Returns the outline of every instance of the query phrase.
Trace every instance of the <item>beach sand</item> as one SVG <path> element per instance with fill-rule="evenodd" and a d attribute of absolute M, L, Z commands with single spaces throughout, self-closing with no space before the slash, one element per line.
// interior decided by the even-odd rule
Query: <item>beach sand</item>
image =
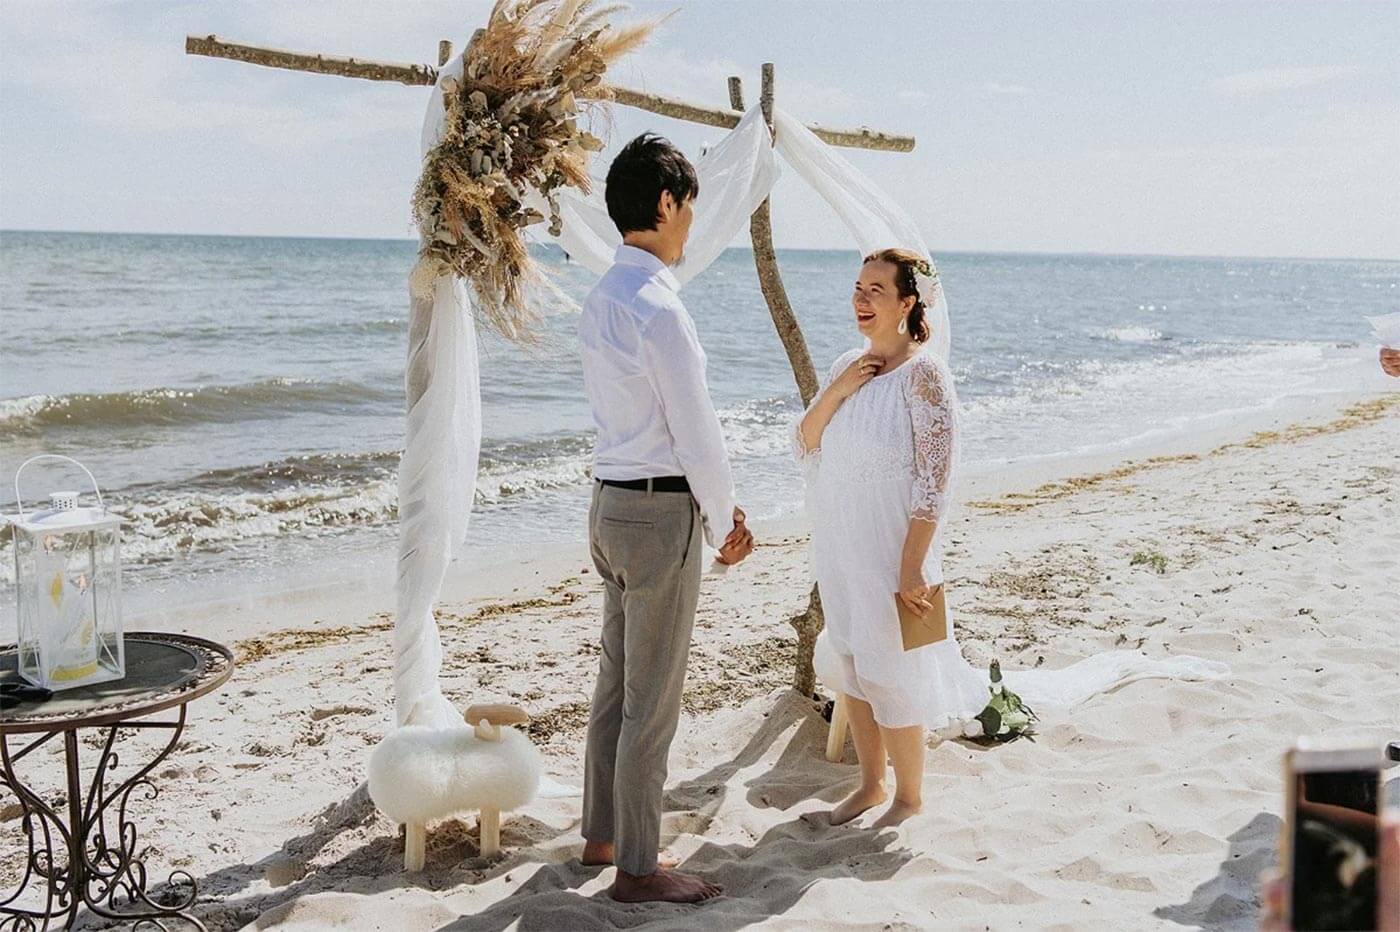
<path fill-rule="evenodd" d="M 502 859 L 477 858 L 475 817 L 446 821 L 430 830 L 427 870 L 406 875 L 396 828 L 376 813 L 363 788 L 367 757 L 390 716 L 391 618 L 349 601 L 301 597 L 260 618 L 251 601 L 230 617 L 181 617 L 177 626 L 209 636 L 240 629 L 238 672 L 219 694 L 195 702 L 182 744 L 155 774 L 161 796 L 136 804 L 153 878 L 179 868 L 199 879 L 199 914 L 211 927 L 401 929 L 782 928 L 1253 928 L 1257 874 L 1273 863 L 1282 803 L 1280 756 L 1296 735 L 1343 731 L 1374 742 L 1399 738 L 1400 394 L 1388 393 L 1279 429 L 1055 479 L 981 484 L 965 491 L 945 559 L 959 637 L 973 663 L 1057 667 L 1101 650 L 1129 648 L 1157 658 L 1186 653 L 1230 664 L 1231 676 L 1211 682 L 1139 681 L 1042 720 L 1037 738 L 993 747 L 946 741 L 928 753 L 924 812 L 894 832 L 826 825 L 821 814 L 857 783 L 852 749 L 841 764 L 822 759 L 826 728 L 816 703 L 788 691 L 794 638 L 786 619 L 804 607 L 809 583 L 802 523 L 756 528 L 761 544 L 745 566 L 704 580 L 681 722 L 672 753 L 662 841 L 684 864 L 725 886 L 726 896 L 699 907 L 615 904 L 604 894 L 613 871 L 580 866 L 579 799 L 540 800 L 504 818 Z M 457 702 L 515 701 L 534 714 L 529 729 L 556 780 L 581 783 L 583 733 L 598 650 L 600 589 L 581 545 L 455 583 L 441 610 L 445 692 Z M 61 748 L 48 745 L 27 765 L 43 784 L 61 776 Z M 0 838 L 19 838 L 15 808 L 1 799 Z M 17 853 L 0 853 L 0 882 L 16 880 Z"/>

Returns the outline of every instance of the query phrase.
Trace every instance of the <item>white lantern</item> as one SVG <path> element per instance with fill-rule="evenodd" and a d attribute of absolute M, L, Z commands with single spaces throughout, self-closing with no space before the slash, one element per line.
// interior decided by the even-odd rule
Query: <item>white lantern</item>
<path fill-rule="evenodd" d="M 120 518 L 106 511 L 95 479 L 85 467 L 68 457 L 42 453 L 21 465 L 14 478 L 18 516 L 8 518 L 14 535 L 16 611 L 18 627 L 18 670 L 22 677 L 34 685 L 57 691 L 124 677 L 124 651 L 121 616 Z M 77 492 L 53 492 L 47 509 L 25 512 L 18 482 L 25 467 L 40 459 L 62 459 L 79 466 L 92 482 L 97 505 L 85 505 Z"/>

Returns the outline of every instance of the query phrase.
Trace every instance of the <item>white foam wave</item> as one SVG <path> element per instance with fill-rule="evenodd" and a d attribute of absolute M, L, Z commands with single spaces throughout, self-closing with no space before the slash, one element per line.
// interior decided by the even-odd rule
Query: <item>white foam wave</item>
<path fill-rule="evenodd" d="M 1097 335 L 1102 339 L 1116 342 L 1129 343 L 1143 343 L 1160 341 L 1166 338 L 1160 330 L 1144 326 L 1129 326 L 1127 327 L 1112 328 L 1102 331 Z"/>

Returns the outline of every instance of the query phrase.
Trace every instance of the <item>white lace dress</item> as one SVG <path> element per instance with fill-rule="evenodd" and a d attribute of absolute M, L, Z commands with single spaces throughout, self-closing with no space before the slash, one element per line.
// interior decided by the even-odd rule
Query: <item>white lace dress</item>
<path fill-rule="evenodd" d="M 938 523 L 922 571 L 930 585 L 943 582 L 941 553 L 958 444 L 957 402 L 951 375 L 937 354 L 927 349 L 894 369 L 876 376 L 843 402 L 824 431 L 820 449 L 807 450 L 800 434 L 800 417 L 794 429 L 794 451 L 804 468 L 810 521 L 812 569 L 820 589 L 828 640 L 845 694 L 871 703 L 876 720 L 885 727 L 923 726 L 937 730 L 970 719 L 983 709 L 988 698 L 988 678 L 970 666 L 960 653 L 950 608 L 957 594 L 949 591 L 949 638 L 909 652 L 903 650 L 894 593 L 898 590 L 902 548 L 912 518 Z M 822 390 L 865 350 L 861 348 L 845 352 L 832 366 Z"/>

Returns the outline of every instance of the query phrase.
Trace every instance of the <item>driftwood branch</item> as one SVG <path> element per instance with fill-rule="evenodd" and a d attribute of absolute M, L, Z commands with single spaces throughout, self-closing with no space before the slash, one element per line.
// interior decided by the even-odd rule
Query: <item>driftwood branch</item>
<path fill-rule="evenodd" d="M 277 49 L 229 43 L 211 35 L 204 37 L 186 36 L 186 54 L 229 59 L 262 66 L 379 81 L 394 81 L 408 85 L 431 85 L 435 83 L 437 72 L 432 66 L 421 64 L 412 65 L 343 57 L 298 53 Z"/>
<path fill-rule="evenodd" d="M 437 68 L 424 64 L 406 64 L 303 53 L 227 42 L 211 35 L 202 37 L 186 36 L 186 54 L 229 59 L 262 66 L 370 80 L 429 86 L 436 82 Z M 729 129 L 737 125 L 740 116 L 731 111 L 703 106 L 662 96 L 614 86 L 605 86 L 598 92 L 620 104 L 681 120 Z M 813 125 L 808 128 L 830 145 L 874 150 L 908 152 L 916 145 L 913 137 L 883 133 L 863 127 L 850 130 L 836 129 Z M 450 57 L 451 43 L 441 42 L 439 46 L 439 67 Z"/>
<path fill-rule="evenodd" d="M 724 128 L 732 128 L 738 124 L 741 115 L 730 111 L 706 107 L 675 99 L 614 86 L 609 86 L 604 89 L 611 92 L 612 99 L 617 103 L 685 121 Z M 905 152 L 912 151 L 915 145 L 915 138 L 882 133 L 864 127 L 853 130 L 839 130 L 809 124 L 809 129 L 826 143 L 836 146 L 876 150 Z"/>
<path fill-rule="evenodd" d="M 768 305 L 775 327 L 787 353 L 804 406 L 811 403 L 819 387 L 814 367 L 802 333 L 783 286 L 772 238 L 770 202 L 766 197 L 751 217 L 751 234 L 755 264 L 762 292 Z M 771 134 L 774 84 L 774 69 L 770 62 L 762 66 L 761 108 Z M 730 78 L 731 104 L 738 93 L 738 101 L 742 104 L 742 90 L 736 79 Z"/>
<path fill-rule="evenodd" d="M 817 377 L 804 336 L 786 294 L 781 278 L 772 239 L 770 202 L 766 198 L 751 216 L 750 228 L 755 264 L 761 288 L 776 330 L 787 354 L 804 406 L 809 404 L 819 390 Z M 805 612 L 788 619 L 798 636 L 793 685 L 794 690 L 805 697 L 815 693 L 814 651 L 816 639 L 824 627 L 824 616 L 818 587 L 814 584 L 809 595 L 809 603 Z M 770 62 L 762 66 L 761 108 L 771 134 L 774 90 L 774 68 Z M 728 79 L 730 102 L 734 111 L 745 111 L 740 77 L 733 76 Z"/>

